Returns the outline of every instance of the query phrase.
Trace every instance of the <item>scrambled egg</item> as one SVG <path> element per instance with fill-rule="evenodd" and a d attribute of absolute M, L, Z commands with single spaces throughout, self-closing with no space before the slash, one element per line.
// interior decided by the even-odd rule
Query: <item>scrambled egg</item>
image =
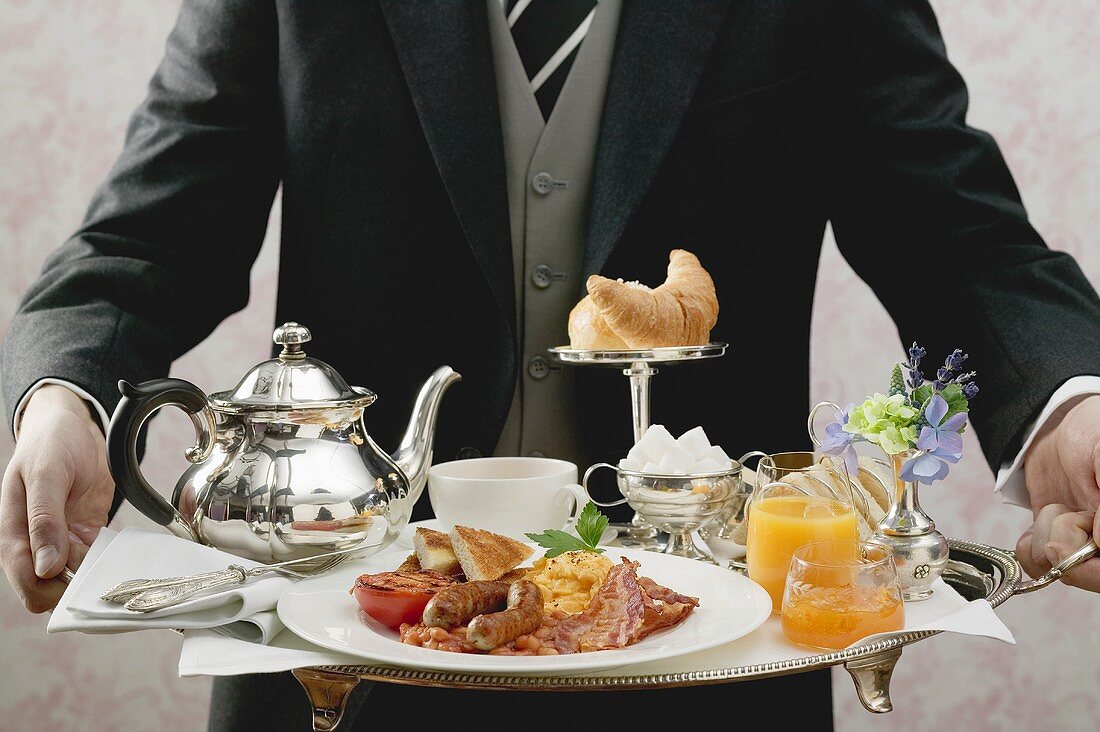
<path fill-rule="evenodd" d="M 613 564 L 606 556 L 586 551 L 570 551 L 552 558 L 539 558 L 525 577 L 536 584 L 542 592 L 546 612 L 557 610 L 572 614 L 580 613 L 586 609 L 591 599 L 598 591 Z"/>

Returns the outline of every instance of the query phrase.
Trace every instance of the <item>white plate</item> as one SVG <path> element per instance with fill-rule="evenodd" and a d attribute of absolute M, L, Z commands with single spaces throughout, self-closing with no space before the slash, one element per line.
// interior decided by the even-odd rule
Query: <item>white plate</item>
<path fill-rule="evenodd" d="M 319 646 L 383 664 L 414 668 L 494 674 L 552 674 L 602 670 L 681 655 L 722 645 L 750 633 L 769 618 L 772 605 L 769 595 L 761 586 L 743 576 L 714 565 L 678 557 L 620 547 L 607 547 L 607 556 L 617 562 L 621 556 L 641 563 L 638 573 L 680 593 L 698 597 L 701 603 L 683 622 L 669 629 L 659 631 L 626 648 L 553 656 L 500 656 L 454 653 L 401 644 L 397 633 L 364 617 L 349 592 L 358 574 L 392 570 L 404 559 L 405 551 L 385 553 L 296 584 L 281 597 L 276 608 L 280 618 L 293 633 Z"/>
<path fill-rule="evenodd" d="M 446 533 L 443 526 L 438 520 L 433 518 L 409 523 L 399 534 L 398 538 L 394 541 L 393 546 L 413 549 L 413 538 L 416 528 L 422 527 Z M 617 537 L 617 531 L 609 525 L 604 531 L 599 542 L 602 546 L 609 544 Z M 528 538 L 521 534 L 517 536 L 509 534 L 513 538 L 526 543 Z M 570 526 L 567 531 L 576 534 Z"/>

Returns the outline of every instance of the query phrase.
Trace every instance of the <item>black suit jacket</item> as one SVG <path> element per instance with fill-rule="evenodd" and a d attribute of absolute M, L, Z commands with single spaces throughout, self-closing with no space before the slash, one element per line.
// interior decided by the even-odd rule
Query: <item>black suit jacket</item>
<path fill-rule="evenodd" d="M 22 303 L 3 345 L 3 382 L 9 411 L 39 378 L 55 375 L 76 382 L 113 409 L 117 381 L 155 378 L 248 300 L 248 277 L 278 185 L 284 190 L 277 321 L 297 320 L 313 329 L 311 353 L 382 396 L 365 419 L 382 446 L 395 446 L 418 385 L 438 364 L 449 363 L 465 377 L 444 399 L 435 459 L 451 459 L 464 446 L 489 455 L 501 430 L 519 375 L 511 251 L 501 131 L 484 2 L 229 0 L 186 0 L 146 99 L 132 119 L 124 151 L 93 201 L 82 228 L 53 255 Z M 903 343 L 919 340 L 936 359 L 957 346 L 968 350 L 983 387 L 971 415 L 991 466 L 1013 454 L 1020 432 L 1059 384 L 1077 373 L 1100 373 L 1100 302 L 1071 257 L 1049 250 L 1030 224 L 1005 163 L 991 137 L 966 125 L 967 90 L 947 58 L 932 11 L 925 1 L 834 0 L 715 1 L 625 0 L 602 120 L 585 250 L 585 271 L 659 283 L 673 246 L 695 251 L 714 278 L 723 309 L 713 337 L 735 344 L 725 358 L 663 372 L 653 390 L 653 418 L 676 431 L 701 423 L 728 452 L 793 449 L 806 444 L 810 312 L 824 226 L 831 220 L 842 253 L 894 317 Z M 631 444 L 628 389 L 616 371 L 578 373 L 579 428 L 591 460 L 618 458 Z"/>

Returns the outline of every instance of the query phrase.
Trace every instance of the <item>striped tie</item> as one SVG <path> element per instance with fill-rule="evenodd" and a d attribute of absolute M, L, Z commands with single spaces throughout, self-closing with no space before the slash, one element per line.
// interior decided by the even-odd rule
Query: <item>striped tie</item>
<path fill-rule="evenodd" d="M 507 0 L 506 15 L 516 46 L 544 118 L 548 119 L 582 41 L 590 26 L 596 11 L 596 0 Z"/>

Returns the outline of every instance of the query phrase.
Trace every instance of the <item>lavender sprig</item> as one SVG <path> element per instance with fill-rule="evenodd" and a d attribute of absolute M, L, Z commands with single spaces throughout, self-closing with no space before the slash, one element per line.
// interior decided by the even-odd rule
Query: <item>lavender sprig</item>
<path fill-rule="evenodd" d="M 908 359 L 905 364 L 906 369 L 908 372 L 908 384 L 910 393 L 922 385 L 925 381 L 923 373 L 919 368 L 920 362 L 927 354 L 926 350 L 914 341 L 912 345 L 908 350 Z M 909 400 L 910 406 L 919 407 L 913 401 L 911 395 Z"/>
<path fill-rule="evenodd" d="M 961 349 L 955 349 L 945 360 L 945 365 L 950 371 L 955 372 L 959 371 L 968 357 L 968 354 L 964 354 Z"/>
<path fill-rule="evenodd" d="M 958 376 L 963 364 L 968 359 L 968 354 L 963 353 L 961 349 L 955 349 L 952 353 L 948 355 L 942 367 L 937 370 L 936 379 L 933 383 L 934 391 L 939 392 L 943 390 L 947 384 L 954 382 Z"/>
<path fill-rule="evenodd" d="M 955 377 L 955 382 L 961 386 L 973 380 L 973 378 L 977 376 L 977 371 L 971 371 L 959 375 Z"/>

